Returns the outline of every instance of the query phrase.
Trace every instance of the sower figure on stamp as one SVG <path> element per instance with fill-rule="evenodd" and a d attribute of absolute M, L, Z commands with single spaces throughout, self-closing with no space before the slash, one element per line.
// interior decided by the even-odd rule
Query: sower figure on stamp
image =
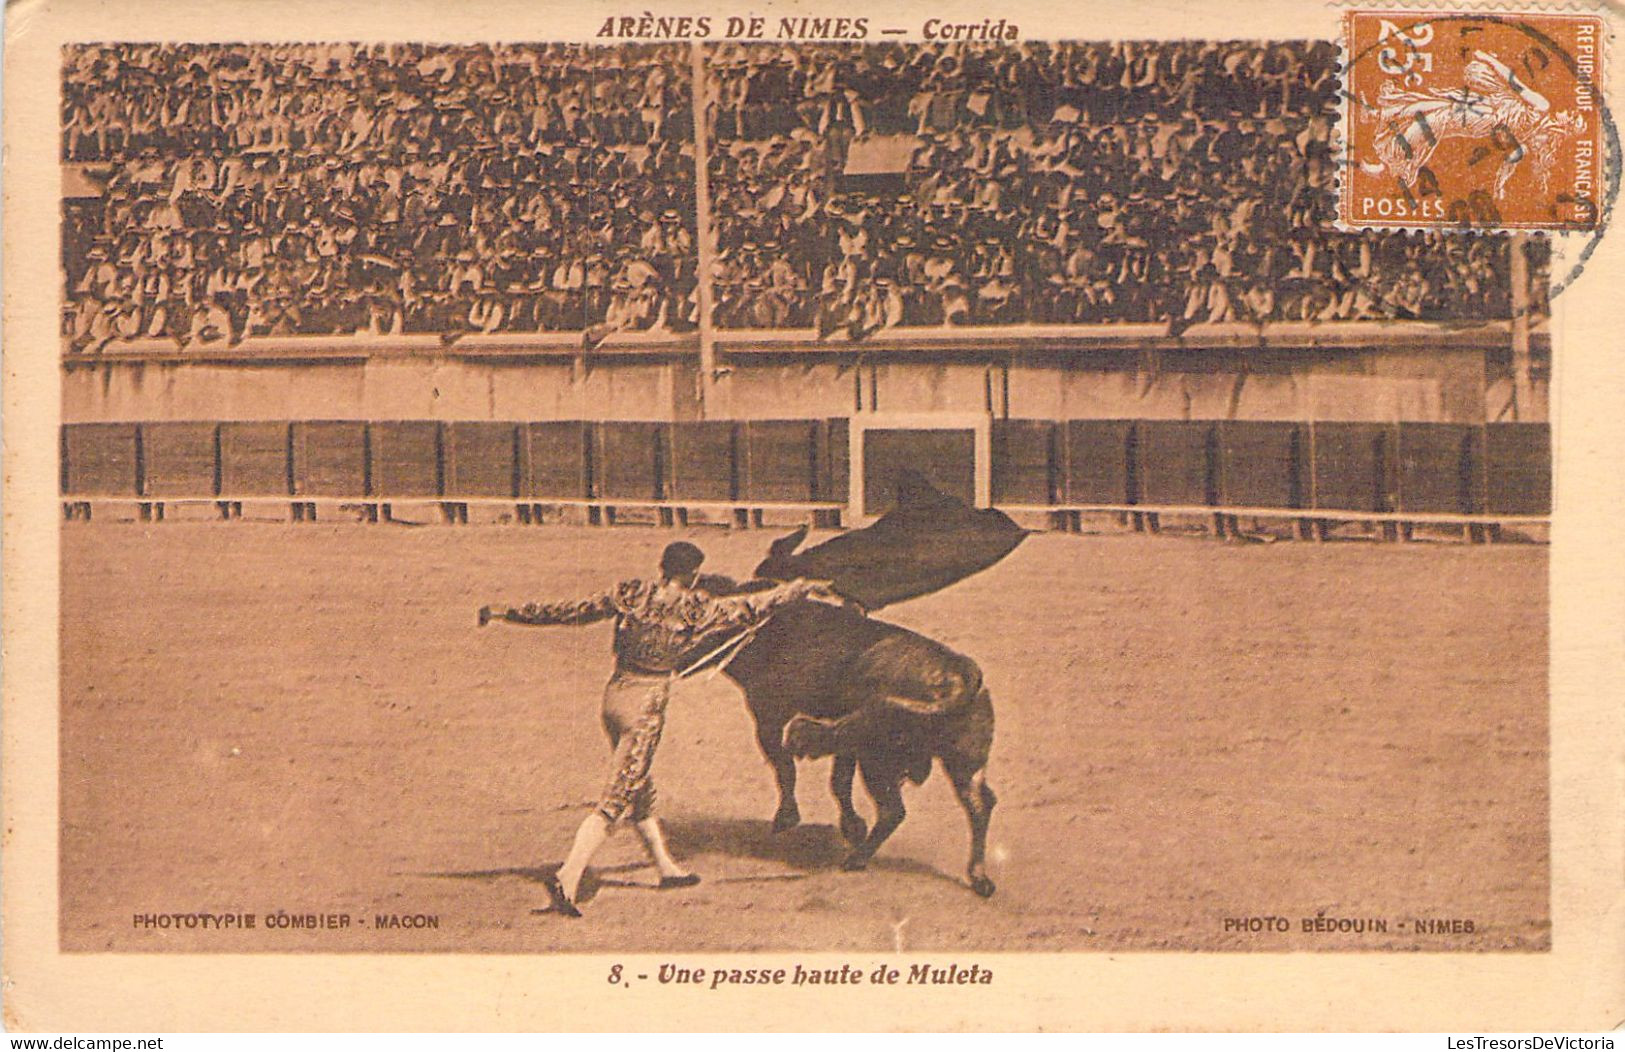
<path fill-rule="evenodd" d="M 824 584 L 797 579 L 768 590 L 728 594 L 697 575 L 705 555 L 695 545 L 678 541 L 664 549 L 657 581 L 631 580 L 580 601 L 529 604 L 516 608 L 485 606 L 478 613 L 481 626 L 497 619 L 527 625 L 586 625 L 614 617 L 616 668 L 604 691 L 602 719 L 614 751 L 612 776 L 597 807 L 581 823 L 566 861 L 548 885 L 556 912 L 579 918 L 576 898 L 585 868 L 619 822 L 630 817 L 660 875 L 661 889 L 690 886 L 700 881 L 672 858 L 653 808 L 655 793 L 650 774 L 673 682 L 729 646 L 784 604 L 810 598 L 839 603 L 843 600 Z"/>

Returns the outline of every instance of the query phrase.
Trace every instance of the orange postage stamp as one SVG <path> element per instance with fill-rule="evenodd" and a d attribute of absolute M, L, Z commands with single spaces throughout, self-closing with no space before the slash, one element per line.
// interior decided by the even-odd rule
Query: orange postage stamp
<path fill-rule="evenodd" d="M 1591 15 L 1556 13 L 1443 13 L 1359 10 L 1345 15 L 1345 139 L 1348 155 L 1342 178 L 1340 221 L 1350 227 L 1591 230 L 1603 222 L 1610 125 L 1601 88 L 1605 47 L 1602 19 Z"/>

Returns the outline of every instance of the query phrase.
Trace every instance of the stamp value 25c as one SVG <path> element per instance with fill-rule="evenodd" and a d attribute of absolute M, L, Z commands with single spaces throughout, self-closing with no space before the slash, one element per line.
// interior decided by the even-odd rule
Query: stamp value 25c
<path fill-rule="evenodd" d="M 1345 14 L 1345 145 L 1349 155 L 1342 176 L 1340 220 L 1349 227 L 1592 230 L 1603 220 L 1606 116 L 1603 100 L 1604 25 L 1598 16 L 1575 14 L 1438 13 L 1358 10 Z"/>

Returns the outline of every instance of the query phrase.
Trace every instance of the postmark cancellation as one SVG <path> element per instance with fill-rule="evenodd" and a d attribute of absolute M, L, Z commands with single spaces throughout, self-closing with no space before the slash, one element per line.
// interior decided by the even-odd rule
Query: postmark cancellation
<path fill-rule="evenodd" d="M 1347 155 L 1342 178 L 1339 222 L 1350 228 L 1530 229 L 1591 232 L 1604 222 L 1609 119 L 1603 99 L 1605 40 L 1603 21 L 1595 15 L 1567 13 L 1429 12 L 1361 9 L 1344 14 L 1344 132 Z"/>

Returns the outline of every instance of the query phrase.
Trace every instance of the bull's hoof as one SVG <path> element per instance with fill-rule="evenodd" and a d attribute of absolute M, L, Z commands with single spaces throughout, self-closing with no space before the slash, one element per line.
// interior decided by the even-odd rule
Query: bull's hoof
<path fill-rule="evenodd" d="M 854 813 L 841 819 L 840 830 L 845 840 L 854 847 L 861 845 L 867 838 L 868 828 L 866 821 L 860 816 Z"/>
<path fill-rule="evenodd" d="M 989 898 L 995 893 L 996 885 L 990 878 L 983 875 L 970 878 L 970 887 L 977 895 L 983 898 Z"/>
<path fill-rule="evenodd" d="M 862 871 L 866 869 L 870 859 L 868 855 L 858 852 L 854 852 L 846 857 L 841 864 L 842 870 L 850 872 Z"/>
<path fill-rule="evenodd" d="M 773 818 L 771 828 L 774 833 L 781 833 L 797 827 L 801 822 L 801 817 L 797 808 L 780 808 Z"/>

